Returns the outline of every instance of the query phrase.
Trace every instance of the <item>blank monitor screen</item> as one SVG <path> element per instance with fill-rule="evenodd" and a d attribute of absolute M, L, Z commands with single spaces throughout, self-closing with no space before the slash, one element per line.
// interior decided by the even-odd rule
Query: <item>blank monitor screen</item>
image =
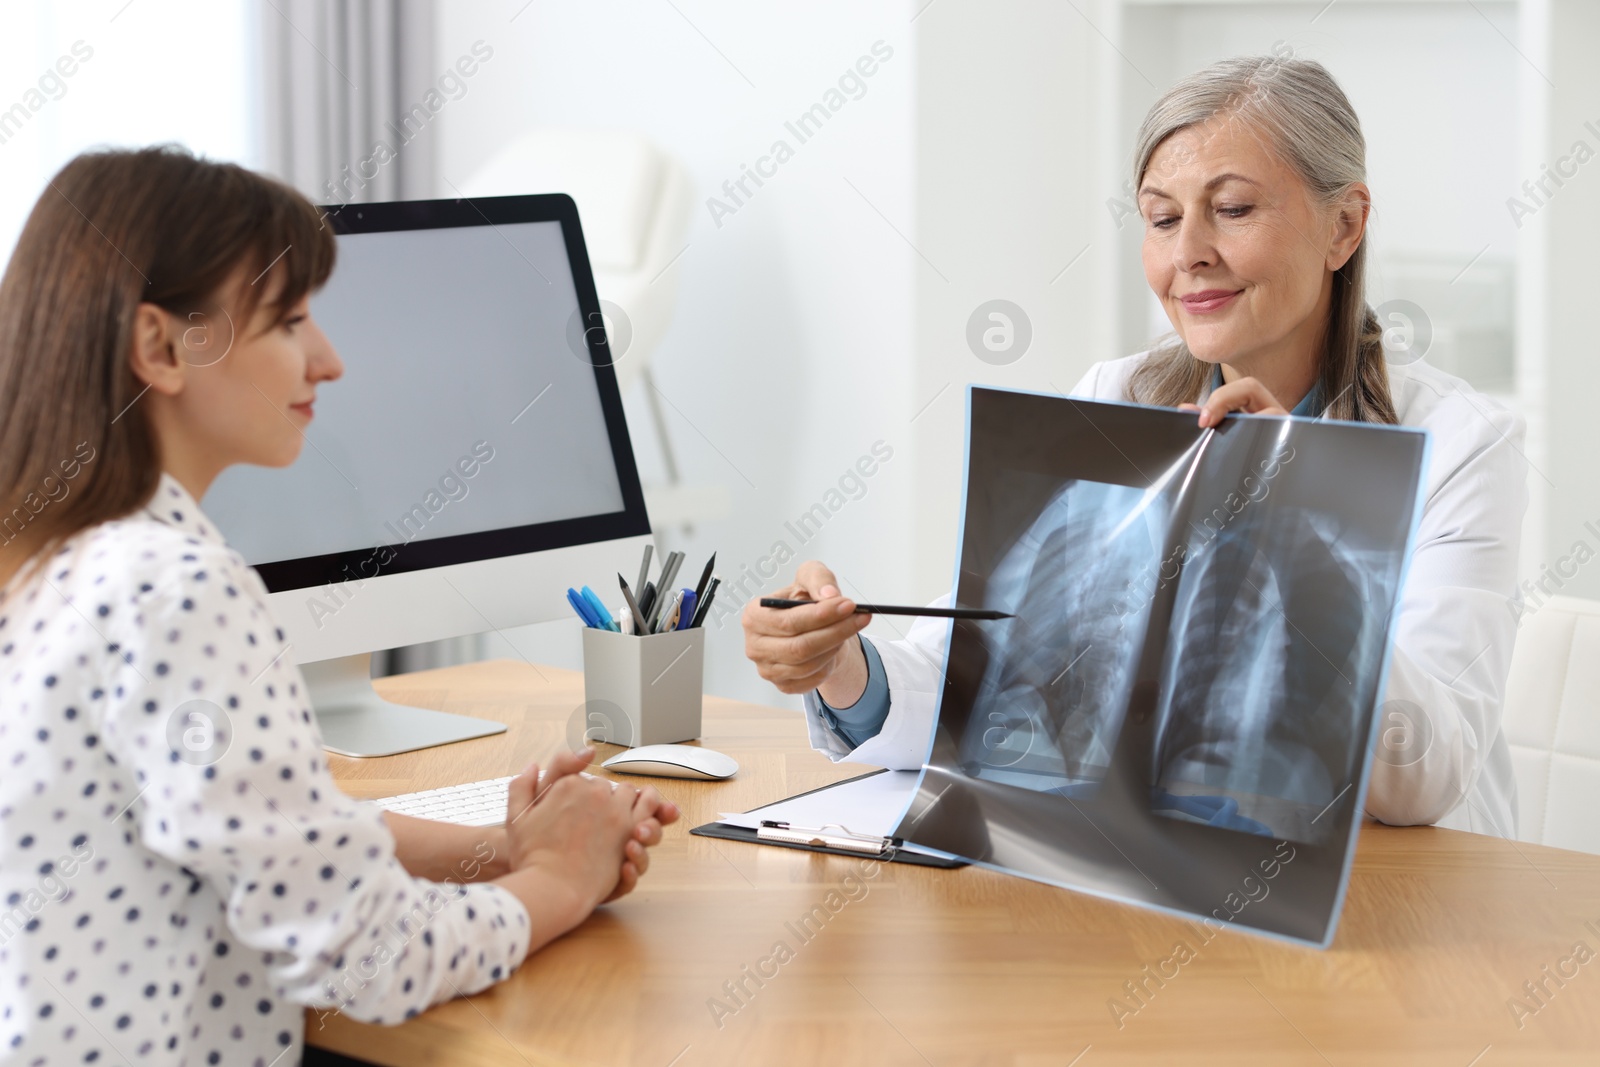
<path fill-rule="evenodd" d="M 566 196 L 345 206 L 336 218 L 339 233 L 338 263 L 327 285 L 311 298 L 311 313 L 345 363 L 343 378 L 318 385 L 316 411 L 299 458 L 286 470 L 235 465 L 217 478 L 201 505 L 273 591 L 323 583 L 350 557 L 367 560 L 377 545 L 400 546 L 386 573 L 624 536 L 648 530 L 611 367 L 580 324 L 600 321 L 574 209 Z"/>

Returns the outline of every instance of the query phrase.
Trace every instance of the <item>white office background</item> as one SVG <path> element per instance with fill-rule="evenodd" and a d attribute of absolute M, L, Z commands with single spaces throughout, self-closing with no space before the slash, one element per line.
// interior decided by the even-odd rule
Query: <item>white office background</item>
<path fill-rule="evenodd" d="M 1115 224 L 1133 133 L 1146 105 L 1173 80 L 1216 57 L 1285 48 L 1329 64 L 1364 119 L 1374 199 L 1372 303 L 1404 298 L 1426 310 L 1435 339 L 1430 358 L 1511 402 L 1529 419 L 1534 505 L 1525 530 L 1524 573 L 1565 594 L 1600 596 L 1600 564 L 1571 565 L 1577 542 L 1600 552 L 1600 495 L 1590 409 L 1600 381 L 1587 309 L 1600 282 L 1600 163 L 1585 167 L 1519 227 L 1505 203 L 1581 138 L 1600 148 L 1600 73 L 1587 54 L 1600 39 L 1600 6 L 1589 0 L 1309 0 L 1305 2 L 850 0 L 782 7 L 707 0 L 475 0 L 437 4 L 431 33 L 439 73 L 482 40 L 494 54 L 433 120 L 425 145 L 437 196 L 448 196 L 514 136 L 537 129 L 638 131 L 679 161 L 692 179 L 694 207 L 676 272 L 679 293 L 671 325 L 650 358 L 663 424 L 683 483 L 714 490 L 704 516 L 658 529 L 659 546 L 686 550 L 691 571 L 713 551 L 730 581 L 783 549 L 794 553 L 775 586 L 804 558 L 826 559 L 863 599 L 921 601 L 949 588 L 957 528 L 964 385 L 974 382 L 1065 392 L 1091 363 L 1142 349 L 1160 325 L 1138 267 L 1138 223 Z M 284 19 L 300 40 L 316 38 L 297 5 L 110 0 L 86 3 L 11 2 L 0 46 L 0 108 L 17 101 L 80 39 L 94 54 L 0 149 L 0 243 L 9 246 L 49 172 L 89 144 L 177 141 L 209 155 L 267 166 L 263 117 L 281 86 L 262 73 L 262 19 Z M 730 214 L 708 206 L 786 131 L 878 42 L 892 50 L 865 86 Z M 997 298 L 1022 308 L 1032 333 L 1027 352 L 1006 366 L 978 359 L 966 340 L 972 311 Z M 475 653 L 579 666 L 578 622 L 568 618 L 476 641 Z M 707 689 L 717 694 L 770 701 L 775 697 L 744 660 L 735 616 L 708 633 Z M 806 539 L 787 525 L 822 501 L 875 445 L 893 454 Z M 657 486 L 668 478 L 642 383 L 625 397 L 644 478 Z"/>
<path fill-rule="evenodd" d="M 7 255 L 47 178 L 78 152 L 99 144 L 138 145 L 176 141 L 204 154 L 260 167 L 259 83 L 257 58 L 248 36 L 253 16 L 245 5 L 192 0 L 87 0 L 68 4 L 14 0 L 5 6 L 5 32 L 0 34 L 0 111 L 23 101 L 62 56 L 72 56 L 74 43 L 92 52 L 76 71 L 40 93 L 46 102 L 14 131 L 0 127 L 8 136 L 0 145 L 0 246 Z"/>

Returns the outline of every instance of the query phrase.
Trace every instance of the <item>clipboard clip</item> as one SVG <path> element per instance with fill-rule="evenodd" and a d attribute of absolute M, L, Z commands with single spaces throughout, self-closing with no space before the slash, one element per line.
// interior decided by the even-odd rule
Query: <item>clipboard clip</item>
<path fill-rule="evenodd" d="M 892 855 L 896 849 L 896 842 L 891 838 L 856 833 L 841 824 L 825 824 L 818 828 L 798 827 L 786 822 L 762 820 L 757 832 L 758 839 L 814 847 L 827 847 L 879 856 Z"/>

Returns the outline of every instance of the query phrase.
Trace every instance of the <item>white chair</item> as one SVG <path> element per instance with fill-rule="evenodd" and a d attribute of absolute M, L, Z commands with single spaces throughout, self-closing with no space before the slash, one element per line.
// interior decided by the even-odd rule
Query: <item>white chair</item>
<path fill-rule="evenodd" d="M 1508 680 L 1504 719 L 1518 790 L 1520 839 L 1556 847 L 1600 854 L 1600 707 L 1600 601 L 1555 596 L 1523 615 Z"/>

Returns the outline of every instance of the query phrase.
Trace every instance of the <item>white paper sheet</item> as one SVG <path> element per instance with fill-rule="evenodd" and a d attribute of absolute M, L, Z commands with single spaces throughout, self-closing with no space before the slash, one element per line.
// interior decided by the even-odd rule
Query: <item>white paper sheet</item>
<path fill-rule="evenodd" d="M 785 822 L 808 829 L 822 829 L 829 826 L 845 828 L 853 834 L 882 837 L 890 836 L 901 821 L 913 798 L 921 771 L 886 771 L 777 802 L 745 813 L 718 813 L 722 823 L 757 830 L 763 820 Z M 946 857 L 947 853 L 908 844 L 902 849 L 933 856 Z"/>

